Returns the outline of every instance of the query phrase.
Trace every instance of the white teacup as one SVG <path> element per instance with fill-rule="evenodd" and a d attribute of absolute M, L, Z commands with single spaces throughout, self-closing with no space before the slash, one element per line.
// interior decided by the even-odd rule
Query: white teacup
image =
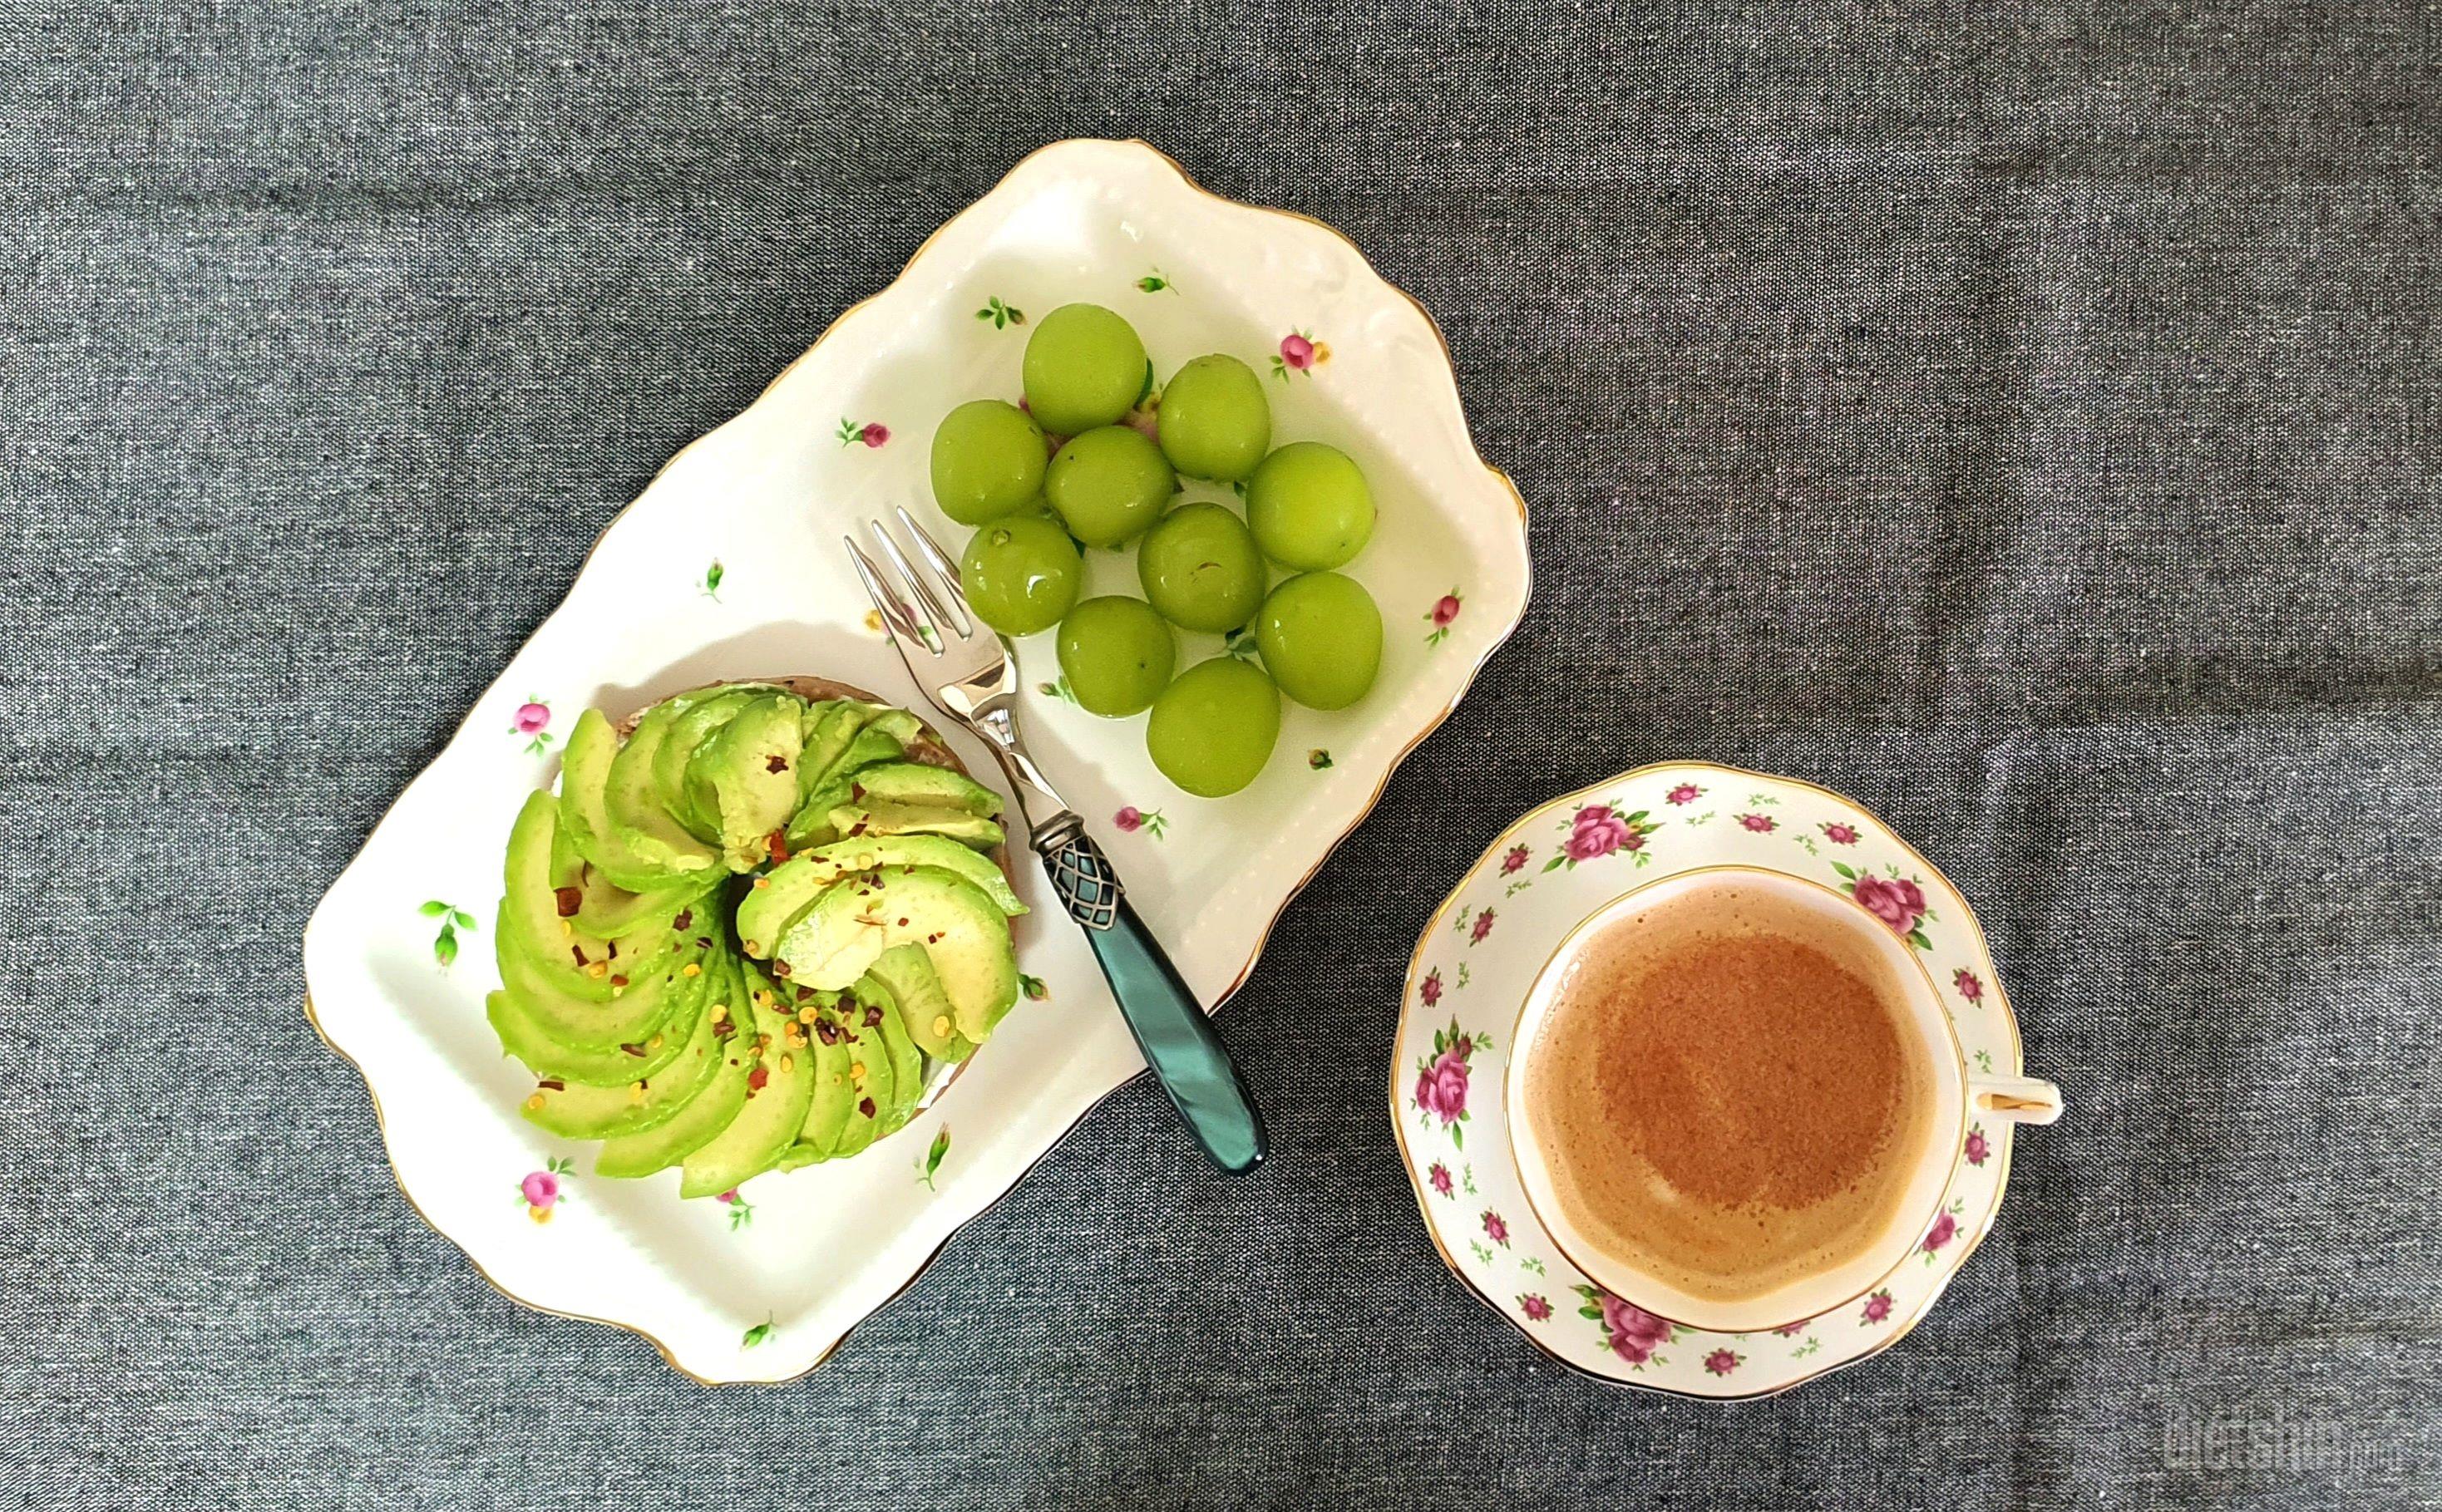
<path fill-rule="evenodd" d="M 1613 899 L 1571 930 L 1534 981 L 1516 1022 L 1503 1086 L 1504 1114 L 1516 1166 L 1527 1202 L 1562 1253 L 1593 1281 L 1637 1307 L 1683 1326 L 1722 1333 L 1758 1333 L 1811 1320 L 1875 1290 L 1914 1251 L 1940 1211 L 1966 1138 L 1971 1106 L 1979 1116 L 2035 1124 L 2050 1123 L 2062 1109 L 2058 1088 L 2045 1081 L 1972 1073 L 1936 986 L 1909 944 L 1850 897 L 1785 872 L 1735 865 L 1682 873 Z M 1886 963 L 1904 1010 L 1904 1023 L 1921 1040 L 1926 1054 L 1931 1137 L 1910 1171 L 1888 1228 L 1845 1261 L 1756 1296 L 1729 1302 L 1696 1296 L 1610 1253 L 1572 1223 L 1554 1188 L 1552 1149 L 1524 1091 L 1530 1054 L 1573 961 L 1585 944 L 1620 915 L 1651 907 L 1683 891 L 1717 887 L 1726 880 L 1745 890 L 1767 891 L 1813 912 Z"/>

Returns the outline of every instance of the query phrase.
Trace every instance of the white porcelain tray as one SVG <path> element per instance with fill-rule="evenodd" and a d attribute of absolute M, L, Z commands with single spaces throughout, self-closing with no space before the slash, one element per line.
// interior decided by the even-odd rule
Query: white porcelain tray
<path fill-rule="evenodd" d="M 923 710 L 844 561 L 839 537 L 856 519 L 905 502 L 945 533 L 927 498 L 925 446 L 940 413 L 977 393 L 1015 394 L 1027 315 L 1076 299 L 1110 304 L 1135 321 L 1162 373 L 1205 351 L 1232 351 L 1267 373 L 1279 439 L 1327 439 L 1358 458 L 1376 488 L 1383 526 L 1351 570 L 1379 599 L 1388 629 L 1380 684 L 1358 709 L 1329 716 L 1290 708 L 1273 764 L 1246 793 L 1211 803 L 1170 791 L 1142 754 L 1142 720 L 1100 721 L 1060 698 L 1048 635 L 1020 644 L 1030 743 L 1049 774 L 1092 823 L 1190 982 L 1213 1005 L 1244 982 L 1285 902 L 1376 802 L 1398 760 L 1444 719 L 1522 612 L 1530 586 L 1522 502 L 1471 448 L 1446 348 L 1431 321 L 1335 231 L 1299 216 L 1219 200 L 1143 144 L 1072 140 L 1038 152 L 927 242 L 896 282 L 847 314 L 745 412 L 681 452 L 605 534 L 572 590 L 385 818 L 317 910 L 303 943 L 310 1011 L 323 1036 L 367 1076 L 402 1191 L 501 1290 L 529 1305 L 643 1333 L 678 1369 L 705 1381 L 780 1381 L 816 1365 L 853 1325 L 912 1281 L 957 1226 L 997 1198 L 1100 1098 L 1142 1066 L 1089 955 L 1026 859 L 1020 964 L 1039 987 L 939 1102 L 908 1129 L 852 1161 L 756 1179 L 734 1203 L 680 1203 L 671 1174 L 641 1184 L 593 1178 L 589 1148 L 543 1135 L 516 1115 L 529 1079 L 501 1056 L 483 1019 L 502 839 L 523 795 L 556 777 L 557 738 L 590 702 L 622 713 L 653 697 L 716 679 L 800 672 L 836 678 Z M 1098 591 L 1132 583 L 1126 558 L 1094 554 Z M 1182 665 L 1222 648 L 1213 637 L 1185 638 Z M 977 774 L 995 773 L 979 745 L 952 738 Z"/>

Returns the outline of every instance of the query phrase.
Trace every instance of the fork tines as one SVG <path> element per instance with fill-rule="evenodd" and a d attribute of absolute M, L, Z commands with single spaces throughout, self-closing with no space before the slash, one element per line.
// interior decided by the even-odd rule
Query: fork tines
<path fill-rule="evenodd" d="M 855 569 L 886 625 L 904 647 L 909 643 L 936 656 L 943 649 L 939 635 L 954 634 L 961 641 L 971 638 L 975 628 L 958 585 L 957 571 L 940 547 L 902 506 L 895 510 L 924 565 L 914 564 L 881 519 L 867 520 L 867 528 L 882 555 L 895 571 L 897 586 L 885 578 L 882 569 L 851 535 L 843 538 Z M 909 601 L 910 595 L 926 612 L 920 616 Z"/>

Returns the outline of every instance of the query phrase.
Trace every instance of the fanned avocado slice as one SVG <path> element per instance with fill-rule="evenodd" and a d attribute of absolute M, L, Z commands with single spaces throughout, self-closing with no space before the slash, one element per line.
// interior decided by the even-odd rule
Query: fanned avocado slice
<path fill-rule="evenodd" d="M 903 756 L 905 749 L 902 740 L 878 720 L 859 730 L 845 751 L 821 776 L 790 821 L 785 836 L 793 850 L 838 838 L 829 824 L 830 810 L 848 800 L 851 777 L 858 772 L 881 763 L 895 762 Z"/>
<path fill-rule="evenodd" d="M 795 1140 L 777 1164 L 787 1170 L 830 1158 L 859 1094 L 850 1084 L 848 1045 L 835 1011 L 839 993 L 814 993 L 805 1001 L 816 1011 L 808 1047 L 813 1058 L 813 1090 Z"/>
<path fill-rule="evenodd" d="M 661 930 L 686 930 L 693 922 L 679 923 L 680 916 L 689 914 L 697 904 L 714 906 L 710 894 L 718 880 L 705 874 L 643 893 L 624 889 L 591 865 L 584 867 L 578 882 L 578 909 L 573 920 L 578 933 L 616 939 Z"/>
<path fill-rule="evenodd" d="M 716 816 L 695 804 L 685 779 L 689 762 L 705 742 L 749 702 L 778 690 L 763 684 L 732 684 L 721 687 L 677 717 L 654 758 L 654 784 L 669 811 L 696 838 L 708 844 L 718 843 Z"/>
<path fill-rule="evenodd" d="M 649 891 L 679 880 L 676 872 L 629 847 L 610 821 L 607 807 L 607 784 L 621 744 L 613 726 L 598 709 L 584 710 L 572 731 L 564 756 L 561 780 L 560 821 L 582 857 L 617 886 L 638 892 Z"/>
<path fill-rule="evenodd" d="M 844 993 L 839 1007 L 843 1044 L 848 1062 L 849 1109 L 831 1157 L 844 1158 L 862 1152 L 885 1131 L 882 1120 L 894 1099 L 895 1071 L 888 1046 L 879 1029 L 863 1024 L 863 1007 Z"/>
<path fill-rule="evenodd" d="M 892 1071 L 891 1100 L 878 1107 L 882 1135 L 898 1130 L 912 1117 L 924 1088 L 921 1054 L 908 1033 L 894 996 L 880 980 L 868 973 L 847 996 L 864 1005 L 859 1017 L 860 1032 L 880 1032 Z"/>
<path fill-rule="evenodd" d="M 673 1018 L 652 1027 L 643 1038 L 608 1048 L 591 1048 L 571 1045 L 544 1030 L 525 1003 L 504 989 L 487 996 L 487 1017 L 505 1051 L 524 1064 L 538 1078 L 600 1086 L 622 1086 L 657 1074 L 676 1059 L 683 1048 L 684 1035 L 670 1032 L 677 1016 L 695 1005 L 691 993 L 681 993 L 672 998 Z M 655 1033 L 663 1036 L 660 1049 L 651 1048 L 649 1043 Z M 702 975 L 711 975 L 712 961 L 702 963 Z"/>
<path fill-rule="evenodd" d="M 574 1049 L 601 1050 L 639 1042 L 667 1022 L 683 996 L 683 965 L 676 951 L 662 952 L 651 971 L 629 977 L 622 968 L 606 967 L 607 975 L 598 981 L 584 978 L 585 992 L 572 992 L 557 978 L 545 975 L 510 936 L 511 926 L 504 922 L 495 938 L 495 952 L 504 990 L 530 1022 L 546 1036 Z"/>
<path fill-rule="evenodd" d="M 787 931 L 826 889 L 851 874 L 899 866 L 930 865 L 953 872 L 983 891 L 1004 914 L 1013 917 L 1028 911 L 998 866 L 988 857 L 951 839 L 930 835 L 890 835 L 843 841 L 796 854 L 757 880 L 738 907 L 735 923 L 741 945 L 749 958 L 767 958 Z"/>
<path fill-rule="evenodd" d="M 772 834 L 784 829 L 797 805 L 803 701 L 782 692 L 748 701 L 702 745 L 685 770 L 689 802 L 713 821 L 725 862 L 733 871 L 746 871 L 763 863 L 770 853 Z"/>
<path fill-rule="evenodd" d="M 960 773 L 926 763 L 901 761 L 876 764 L 851 774 L 850 800 L 865 805 L 897 804 L 955 809 L 987 818 L 998 816 L 1004 807 L 999 795 Z"/>
<path fill-rule="evenodd" d="M 526 1120 L 554 1133 L 572 1139 L 603 1139 L 655 1127 L 672 1118 L 707 1084 L 720 1065 L 721 1046 L 709 1011 L 713 996 L 697 986 L 692 1028 L 676 1057 L 659 1070 L 617 1086 L 597 1086 L 575 1083 L 545 1082 L 521 1105 Z M 662 1032 L 675 1033 L 675 1024 Z M 647 1049 L 661 1048 L 648 1040 Z"/>
<path fill-rule="evenodd" d="M 994 821 L 965 811 L 936 806 L 876 802 L 864 804 L 848 803 L 831 809 L 829 826 L 844 840 L 853 840 L 871 835 L 934 834 L 960 842 L 977 849 L 990 849 L 1005 843 L 1004 829 Z"/>
<path fill-rule="evenodd" d="M 583 864 L 573 847 L 564 843 L 558 824 L 559 806 L 548 792 L 530 793 L 512 827 L 503 863 L 503 896 L 497 919 L 496 948 L 521 956 L 527 965 L 526 979 L 543 982 L 566 996 L 585 1001 L 605 1002 L 616 995 L 614 984 L 645 979 L 671 962 L 676 940 L 668 935 L 622 942 L 579 932 L 572 917 L 578 909 Z"/>
<path fill-rule="evenodd" d="M 596 1174 L 621 1178 L 646 1176 L 677 1163 L 720 1134 L 744 1106 L 756 1059 L 753 1016 L 745 1002 L 742 979 L 733 957 L 726 960 L 705 1013 L 713 1016 L 719 1061 L 705 1084 L 669 1118 L 651 1128 L 619 1136 L 606 1142 L 596 1157 Z"/>
<path fill-rule="evenodd" d="M 923 946 L 953 1007 L 957 1030 L 979 1044 L 1017 999 L 1018 975 L 1006 916 L 979 890 L 952 872 L 936 867 L 919 866 L 849 876 L 828 890 L 791 926 L 774 952 L 774 959 L 787 963 L 789 980 L 815 989 L 851 986 L 884 951 L 904 943 Z"/>
<path fill-rule="evenodd" d="M 681 1193 L 683 1198 L 711 1195 L 733 1189 L 771 1168 L 796 1139 L 814 1091 L 816 1062 L 802 1038 L 790 1035 L 795 1020 L 777 1000 L 769 980 L 751 965 L 741 968 L 746 995 L 752 1007 L 760 1053 L 759 1064 L 750 1075 L 748 1098 L 735 1118 L 709 1140 L 684 1157 Z"/>
<path fill-rule="evenodd" d="M 973 1053 L 975 1045 L 957 1030 L 955 1012 L 922 945 L 902 944 L 883 952 L 868 968 L 868 978 L 885 987 L 896 1006 L 897 1014 L 914 1046 L 935 1060 L 953 1064 Z"/>
<path fill-rule="evenodd" d="M 629 850 L 667 873 L 700 872 L 716 866 L 719 857 L 685 829 L 668 808 L 656 780 L 656 767 L 660 752 L 678 718 L 700 700 L 693 696 L 680 695 L 649 709 L 611 762 L 605 791 L 605 807 L 612 831 Z"/>
<path fill-rule="evenodd" d="M 833 700 L 810 704 L 801 719 L 803 734 L 799 774 L 800 806 L 819 787 L 833 766 L 843 755 L 857 733 L 879 712 L 876 706 L 852 700 Z"/>
<path fill-rule="evenodd" d="M 1028 912 L 999 866 L 990 857 L 952 838 L 927 834 L 868 835 L 834 843 L 794 855 L 786 865 L 768 874 L 777 887 L 783 871 L 802 865 L 811 879 L 827 883 L 849 872 L 912 865 L 929 865 L 951 871 L 982 890 L 1007 916 L 1014 917 Z"/>

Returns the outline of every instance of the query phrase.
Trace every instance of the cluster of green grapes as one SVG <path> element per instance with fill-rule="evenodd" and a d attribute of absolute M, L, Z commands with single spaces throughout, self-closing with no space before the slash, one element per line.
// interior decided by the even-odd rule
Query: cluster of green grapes
<path fill-rule="evenodd" d="M 1024 407 L 980 398 L 951 410 L 933 437 L 930 476 L 938 504 L 954 520 L 978 527 L 959 559 L 962 587 L 977 614 L 1004 634 L 1026 635 L 1059 626 L 1058 658 L 1075 700 L 1089 712 L 1118 719 L 1148 710 L 1147 747 L 1157 769 L 1187 793 L 1217 797 L 1242 790 L 1262 771 L 1279 736 L 1281 694 L 1318 710 L 1347 708 L 1370 690 L 1378 670 L 1382 632 L 1379 611 L 1366 589 L 1338 572 L 1367 543 L 1376 517 L 1371 490 L 1358 465 L 1334 446 L 1307 441 L 1271 447 L 1272 416 L 1260 379 L 1238 358 L 1217 354 L 1189 361 L 1159 392 L 1153 437 L 1124 422 L 1151 393 L 1152 370 L 1139 336 L 1122 317 L 1097 305 L 1072 302 L 1043 318 L 1027 344 L 1023 366 Z M 1137 561 L 1144 596 L 1108 595 L 1078 602 L 1084 573 L 1080 546 L 1120 547 L 1141 537 Z M 1251 628 L 1261 666 L 1225 653 L 1176 674 L 1173 628 L 1230 635 Z M 1214 502 L 1172 505 L 1182 474 L 1239 488 L 1247 518 Z M 1272 587 L 1267 561 L 1295 574 Z M 1067 438 L 1052 453 L 1046 435 Z"/>

